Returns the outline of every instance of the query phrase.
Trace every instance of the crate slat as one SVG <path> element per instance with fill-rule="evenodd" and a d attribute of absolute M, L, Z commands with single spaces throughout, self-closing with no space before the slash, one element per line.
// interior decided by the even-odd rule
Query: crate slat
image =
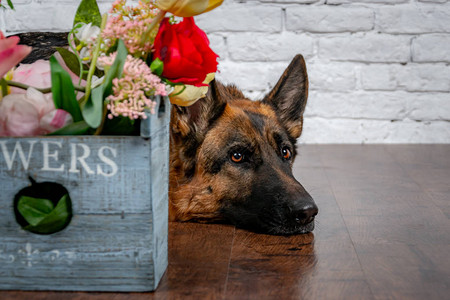
<path fill-rule="evenodd" d="M 80 136 L 13 138 L 0 138 L 0 266 L 0 289 L 43 290 L 124 291 L 150 291 L 155 289 L 167 266 L 168 204 L 168 180 L 170 103 L 164 98 L 165 109 L 150 117 L 147 124 L 150 129 L 150 138 L 123 136 Z M 60 232 L 49 235 L 38 235 L 22 230 L 15 220 L 13 208 L 14 197 L 20 189 L 30 185 L 28 176 L 32 176 L 38 183 L 48 181 L 62 184 L 69 192 L 72 202 L 73 217 L 69 226 Z"/>

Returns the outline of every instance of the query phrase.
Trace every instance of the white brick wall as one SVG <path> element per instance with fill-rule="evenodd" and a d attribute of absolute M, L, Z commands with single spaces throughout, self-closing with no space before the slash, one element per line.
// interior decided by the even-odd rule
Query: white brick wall
<path fill-rule="evenodd" d="M 306 58 L 310 81 L 310 95 L 305 117 L 304 133 L 300 141 L 304 143 L 450 143 L 450 0 L 240 0 L 226 0 L 223 6 L 209 13 L 196 18 L 198 25 L 208 33 L 213 49 L 221 56 L 219 77 L 222 81 L 237 83 L 250 97 L 259 98 L 273 86 L 293 56 L 301 52 Z M 17 12 L 5 11 L 0 13 L 0 28 L 10 34 L 21 31 L 40 30 L 60 31 L 69 29 L 78 1 L 73 0 L 13 0 L 17 8 Z M 99 1 L 102 11 L 108 10 L 111 0 Z"/>

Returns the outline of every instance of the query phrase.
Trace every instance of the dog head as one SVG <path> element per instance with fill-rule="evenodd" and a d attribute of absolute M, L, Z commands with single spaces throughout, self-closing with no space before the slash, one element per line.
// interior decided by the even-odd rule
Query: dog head
<path fill-rule="evenodd" d="M 170 215 L 172 220 L 220 221 L 229 221 L 240 227 L 266 233 L 285 235 L 310 232 L 314 227 L 314 218 L 318 211 L 316 204 L 300 183 L 293 177 L 292 167 L 296 154 L 296 141 L 302 132 L 303 114 L 308 95 L 308 82 L 305 63 L 302 55 L 297 55 L 293 60 L 271 92 L 261 101 L 249 101 L 235 86 L 225 86 L 217 82 L 211 84 L 207 97 L 199 101 L 191 107 L 174 106 L 172 111 L 171 128 Z"/>

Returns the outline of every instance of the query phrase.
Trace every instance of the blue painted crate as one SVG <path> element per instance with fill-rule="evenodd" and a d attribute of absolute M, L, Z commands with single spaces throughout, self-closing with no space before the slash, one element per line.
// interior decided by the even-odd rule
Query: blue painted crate
<path fill-rule="evenodd" d="M 158 113 L 141 124 L 141 135 L 148 138 L 127 136 L 78 136 L 22 138 L 0 138 L 0 289 L 17 290 L 68 290 L 91 291 L 151 291 L 155 289 L 167 266 L 168 208 L 168 179 L 170 103 L 166 97 L 162 102 Z M 18 191 L 30 184 L 29 175 L 38 182 L 55 182 L 64 186 L 71 196 L 73 216 L 69 225 L 62 231 L 48 235 L 40 235 L 23 230 L 16 220 L 13 209 L 14 198 Z"/>

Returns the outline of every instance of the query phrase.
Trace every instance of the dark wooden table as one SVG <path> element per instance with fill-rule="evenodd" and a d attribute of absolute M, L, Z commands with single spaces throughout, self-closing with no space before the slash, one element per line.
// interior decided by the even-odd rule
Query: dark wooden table
<path fill-rule="evenodd" d="M 214 299 L 450 299 L 450 145 L 380 145 L 358 146 L 330 145 L 326 146 L 303 146 L 299 148 L 300 155 L 295 164 L 295 175 L 315 199 L 320 209 L 314 234 L 284 237 L 255 234 L 226 225 L 209 225 L 185 223 L 170 223 L 169 267 L 156 292 L 146 294 L 31 292 L 0 292 L 0 299 Z"/>

